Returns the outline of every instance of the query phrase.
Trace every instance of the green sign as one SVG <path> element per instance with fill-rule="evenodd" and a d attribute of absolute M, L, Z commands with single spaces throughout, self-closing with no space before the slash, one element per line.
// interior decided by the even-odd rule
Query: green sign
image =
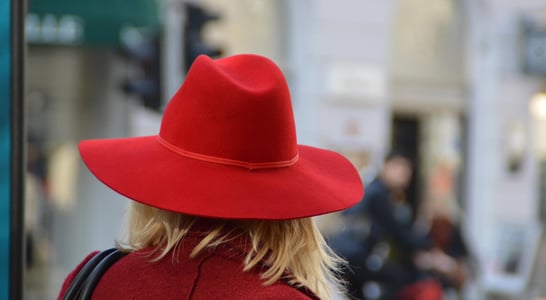
<path fill-rule="evenodd" d="M 153 31 L 158 30 L 160 25 L 159 17 L 158 0 L 34 0 L 29 0 L 29 14 L 27 18 L 27 38 L 30 43 L 45 44 L 78 44 L 98 46 L 114 46 L 119 44 L 121 32 L 127 28 L 146 28 Z"/>

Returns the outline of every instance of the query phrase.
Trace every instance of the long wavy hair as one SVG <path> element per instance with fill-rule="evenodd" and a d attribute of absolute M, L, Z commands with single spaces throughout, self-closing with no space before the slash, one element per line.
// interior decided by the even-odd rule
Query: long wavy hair
<path fill-rule="evenodd" d="M 322 299 L 331 299 L 332 292 L 337 293 L 342 291 L 342 282 L 337 278 L 345 262 L 329 248 L 311 217 L 291 220 L 275 221 L 247 220 L 233 220 L 213 219 L 215 224 L 190 253 L 190 259 L 206 249 L 212 249 L 242 235 L 246 235 L 250 250 L 245 256 L 243 271 L 247 271 L 259 264 L 268 266 L 262 270 L 261 277 L 265 286 L 270 285 L 281 279 L 287 280 L 293 286 L 308 288 Z M 170 253 L 176 258 L 179 246 L 192 227 L 201 218 L 167 211 L 141 204 L 133 201 L 129 206 L 125 240 L 118 242 L 118 249 L 128 252 L 152 248 L 152 261 L 158 261 Z M 225 228 L 237 228 L 238 236 L 234 236 L 234 231 Z"/>

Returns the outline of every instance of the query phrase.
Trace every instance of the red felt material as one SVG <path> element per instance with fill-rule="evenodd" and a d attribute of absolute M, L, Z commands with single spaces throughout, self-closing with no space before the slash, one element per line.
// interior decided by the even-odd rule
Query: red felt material
<path fill-rule="evenodd" d="M 358 173 L 349 161 L 335 152 L 297 144 L 290 96 L 286 82 L 280 69 L 269 59 L 255 55 L 238 55 L 216 60 L 201 55 L 194 63 L 183 85 L 171 100 L 164 113 L 159 135 L 133 138 L 91 140 L 80 142 L 80 150 L 83 160 L 94 175 L 113 190 L 136 201 L 159 208 L 187 214 L 210 217 L 236 219 L 263 219 L 274 220 L 300 218 L 341 210 L 356 204 L 363 196 L 363 187 Z"/>
<path fill-rule="evenodd" d="M 92 296 L 93 300 L 114 299 L 181 299 L 203 300 L 218 299 L 302 299 L 319 299 L 308 291 L 303 292 L 294 288 L 283 282 L 277 282 L 270 286 L 264 286 L 258 269 L 243 272 L 243 250 L 232 243 L 215 248 L 214 252 L 207 251 L 193 259 L 189 259 L 190 250 L 200 241 L 200 237 L 190 236 L 183 242 L 179 256 L 174 258 L 170 254 L 157 262 L 150 262 L 150 257 L 143 251 L 128 254 L 109 268 L 100 280 L 95 289 Z M 68 276 L 58 299 L 62 298 L 73 276 Z"/>

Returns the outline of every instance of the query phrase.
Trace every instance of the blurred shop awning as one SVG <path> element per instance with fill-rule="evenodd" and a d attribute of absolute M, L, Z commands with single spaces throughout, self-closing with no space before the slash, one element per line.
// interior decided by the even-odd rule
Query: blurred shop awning
<path fill-rule="evenodd" d="M 41 44 L 73 44 L 95 46 L 118 46 L 123 31 L 129 28 L 135 28 L 156 31 L 160 28 L 158 0 L 33 0 L 29 0 L 29 13 L 27 17 L 27 38 L 30 43 Z"/>

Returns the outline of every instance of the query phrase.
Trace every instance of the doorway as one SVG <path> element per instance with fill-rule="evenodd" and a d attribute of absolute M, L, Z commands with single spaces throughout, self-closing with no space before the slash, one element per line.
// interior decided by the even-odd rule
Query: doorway
<path fill-rule="evenodd" d="M 419 188 L 420 168 L 419 146 L 420 142 L 420 122 L 417 116 L 400 115 L 394 114 L 392 120 L 391 150 L 398 151 L 403 153 L 411 160 L 413 167 L 413 175 L 406 192 L 408 202 L 411 206 L 415 217 L 416 210 L 417 210 L 421 193 L 421 189 Z"/>

